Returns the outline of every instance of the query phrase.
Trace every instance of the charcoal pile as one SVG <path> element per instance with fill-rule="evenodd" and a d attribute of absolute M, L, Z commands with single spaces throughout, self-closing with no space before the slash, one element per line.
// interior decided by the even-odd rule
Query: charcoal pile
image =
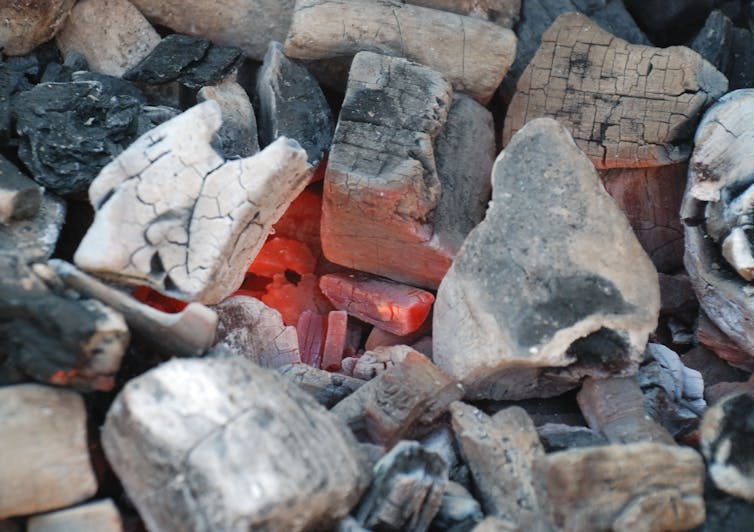
<path fill-rule="evenodd" d="M 754 99 L 754 7 L 743 0 L 232 0 L 216 3 L 199 0 L 8 0 L 0 9 L 0 360 L 0 531 L 441 531 L 754 530 Z"/>

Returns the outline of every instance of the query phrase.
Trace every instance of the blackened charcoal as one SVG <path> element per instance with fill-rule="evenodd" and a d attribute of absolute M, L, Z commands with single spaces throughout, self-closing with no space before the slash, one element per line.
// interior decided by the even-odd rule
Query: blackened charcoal
<path fill-rule="evenodd" d="M 333 137 L 334 125 L 331 111 L 322 91 L 313 75 L 302 65 L 287 58 L 280 43 L 272 42 L 269 47 L 262 66 L 257 76 L 255 106 L 257 113 L 258 128 L 260 144 L 264 147 L 282 135 L 298 140 L 307 153 L 309 163 L 317 164 L 329 148 Z"/>
<path fill-rule="evenodd" d="M 131 83 L 120 78 L 95 72 L 85 71 L 77 71 L 72 73 L 70 81 L 92 81 L 99 82 L 102 86 L 105 93 L 130 96 L 142 103 L 147 103 L 144 94 L 135 86 Z"/>
<path fill-rule="evenodd" d="M 84 193 L 103 166 L 125 149 L 136 137 L 141 104 L 131 96 L 108 92 L 102 83 L 94 81 L 64 83 L 44 83 L 14 96 L 12 102 L 17 131 L 20 136 L 19 157 L 30 171 L 34 179 L 52 191 L 62 195 L 79 195 Z"/>
<path fill-rule="evenodd" d="M 188 87 L 197 89 L 218 82 L 229 74 L 241 61 L 241 50 L 237 48 L 217 46 L 206 40 L 185 35 L 173 34 L 164 38 L 145 59 L 124 74 L 124 79 L 158 85 L 173 81 L 177 81 Z"/>
<path fill-rule="evenodd" d="M 711 63 L 721 72 L 727 72 L 727 67 L 729 62 L 733 25 L 730 19 L 724 15 L 722 11 L 716 10 L 710 14 L 702 28 L 691 43 L 690 47 L 697 52 L 705 59 Z"/>
<path fill-rule="evenodd" d="M 734 27 L 732 31 L 732 40 L 731 55 L 728 68 L 726 74 L 729 80 L 729 89 L 730 91 L 742 88 L 754 87 L 754 35 L 747 29 Z"/>
<path fill-rule="evenodd" d="M 146 105 L 142 107 L 141 114 L 139 115 L 138 132 L 138 136 L 141 136 L 149 130 L 177 116 L 181 113 L 181 110 L 172 107 L 164 106 L 156 106 Z"/>
<path fill-rule="evenodd" d="M 11 115 L 10 108 L 11 84 L 11 74 L 10 70 L 6 64 L 0 61 L 0 147 L 4 146 L 7 141 L 10 131 L 10 119 Z"/>
<path fill-rule="evenodd" d="M 682 43 L 694 35 L 716 3 L 716 0 L 625 0 L 626 7 L 635 18 L 639 25 L 643 29 L 656 45 L 663 46 Z"/>

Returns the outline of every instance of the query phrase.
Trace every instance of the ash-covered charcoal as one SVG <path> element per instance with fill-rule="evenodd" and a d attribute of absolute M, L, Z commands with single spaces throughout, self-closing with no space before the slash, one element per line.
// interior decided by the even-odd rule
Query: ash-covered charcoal
<path fill-rule="evenodd" d="M 140 62 L 157 46 L 161 39 L 158 33 L 133 4 L 127 0 L 83 0 L 76 3 L 62 29 L 58 34 L 55 41 L 66 60 L 76 54 L 83 56 L 92 70 L 96 72 L 113 76 L 122 76 L 126 71 Z"/>
<path fill-rule="evenodd" d="M 282 45 L 277 42 L 271 42 L 261 67 L 257 73 L 255 97 L 255 106 L 257 111 L 260 143 L 263 148 L 281 135 L 297 140 L 307 152 L 309 163 L 316 166 L 329 149 L 333 138 L 334 124 L 332 113 L 319 84 L 305 66 L 289 59 L 284 55 Z"/>
<path fill-rule="evenodd" d="M 656 326 L 660 301 L 656 270 L 635 237 L 625 217 L 602 187 L 593 165 L 577 147 L 566 129 L 552 119 L 537 119 L 524 126 L 498 158 L 493 173 L 493 200 L 484 221 L 470 233 L 438 290 L 433 317 L 433 358 L 437 365 L 462 382 L 471 398 L 514 399 L 555 396 L 577 386 L 585 376 L 631 375 L 642 358 L 648 335 Z"/>
<path fill-rule="evenodd" d="M 455 401 L 450 407 L 453 428 L 461 453 L 469 467 L 480 495 L 481 506 L 485 513 L 513 522 L 519 530 L 544 531 L 551 528 L 545 518 L 547 502 L 536 493 L 532 468 L 535 462 L 545 455 L 532 420 L 521 407 L 510 407 L 490 417 L 471 405 Z"/>
<path fill-rule="evenodd" d="M 315 368 L 307 364 L 291 364 L 277 368 L 282 375 L 293 382 L 316 399 L 321 404 L 327 408 L 330 408 L 351 394 L 363 385 L 365 381 L 351 377 Z"/>
<path fill-rule="evenodd" d="M 48 259 L 53 254 L 66 216 L 66 202 L 53 194 L 45 193 L 42 197 L 37 211 L 30 217 L 11 221 L 7 223 L 0 223 L 0 255 L 23 257 L 28 262 Z"/>
<path fill-rule="evenodd" d="M 162 39 L 146 57 L 123 74 L 124 79 L 148 84 L 159 85 L 174 81 L 191 88 L 198 89 L 204 86 L 216 84 L 231 73 L 240 63 L 242 52 L 239 48 L 219 46 L 207 40 L 180 34 L 171 34 Z"/>
<path fill-rule="evenodd" d="M 12 99 L 13 113 L 17 131 L 20 136 L 19 157 L 30 171 L 34 179 L 53 192 L 63 195 L 81 195 L 105 165 L 122 152 L 136 137 L 141 103 L 131 96 L 110 92 L 102 83 L 94 81 L 64 83 L 42 83 L 27 91 L 16 94 Z"/>
<path fill-rule="evenodd" d="M 586 427 L 569 425 L 557 423 L 547 423 L 537 427 L 537 432 L 546 452 L 555 452 L 580 447 L 587 447 L 608 444 L 607 439 L 598 432 Z"/>
<path fill-rule="evenodd" d="M 27 523 L 27 532 L 63 532 L 67 530 L 72 531 L 76 530 L 81 531 L 88 530 L 100 532 L 123 532 L 123 523 L 119 511 L 111 499 L 105 499 L 70 508 L 31 517 Z"/>
<path fill-rule="evenodd" d="M 441 504 L 436 516 L 431 525 L 431 530 L 458 532 L 470 530 L 484 517 L 479 503 L 464 486 L 456 482 L 449 481 L 446 485 Z"/>
<path fill-rule="evenodd" d="M 448 466 L 439 455 L 425 449 L 416 441 L 401 441 L 374 465 L 372 482 L 354 512 L 357 521 L 369 530 L 400 530 L 410 532 L 425 532 L 440 508 L 448 478 Z"/>
<path fill-rule="evenodd" d="M 733 394 L 722 399 L 707 410 L 700 428 L 702 452 L 707 460 L 709 474 L 717 488 L 725 492 L 744 499 L 754 504 L 754 449 L 751 444 L 754 433 L 754 393 L 750 385 L 746 391 Z"/>
<path fill-rule="evenodd" d="M 149 530 L 217 530 L 238 531 L 256 529 L 302 531 L 324 529 L 349 513 L 370 480 L 355 439 L 314 399 L 281 376 L 240 357 L 212 359 L 174 359 L 128 382 L 108 412 L 102 432 L 102 443 L 108 459 Z"/>
<path fill-rule="evenodd" d="M 251 158 L 226 160 L 212 148 L 211 141 L 221 125 L 221 111 L 216 101 L 205 101 L 143 135 L 116 159 L 105 167 L 89 189 L 89 198 L 96 211 L 95 219 L 76 252 L 74 259 L 78 267 L 131 284 L 144 284 L 175 298 L 214 304 L 229 296 L 240 286 L 249 265 L 263 244 L 273 225 L 308 182 L 309 172 L 305 153 L 296 142 L 282 138 Z"/>
<path fill-rule="evenodd" d="M 440 455 L 448 466 L 450 480 L 462 484 L 467 487 L 471 486 L 468 467 L 459 455 L 458 444 L 449 423 L 445 425 L 442 425 L 437 429 L 421 439 L 420 443 L 426 449 Z"/>
<path fill-rule="evenodd" d="M 505 28 L 513 29 L 519 19 L 519 15 L 521 8 L 522 0 L 404 0 L 405 3 L 446 11 L 490 21 L 495 23 Z"/>
<path fill-rule="evenodd" d="M 17 0 L 4 1 L 0 6 L 0 50 L 4 55 L 18 56 L 30 53 L 36 47 L 52 38 L 60 30 L 76 0 L 49 0 L 39 1 Z"/>
<path fill-rule="evenodd" d="M 732 364 L 741 367 L 754 365 L 754 329 L 749 325 L 754 316 L 754 306 L 751 296 L 754 290 L 754 246 L 751 241 L 754 230 L 754 166 L 749 155 L 754 146 L 752 123 L 754 119 L 754 90 L 742 89 L 726 95 L 706 113 L 696 133 L 695 149 L 690 162 L 688 185 L 681 213 L 685 224 L 686 253 L 685 264 L 701 306 L 708 317 L 735 345 L 728 356 L 713 347 L 720 355 L 730 359 Z M 709 343 L 700 334 L 701 343 Z"/>
<path fill-rule="evenodd" d="M 546 116 L 556 118 L 572 132 L 573 138 L 598 169 L 664 166 L 685 161 L 690 154 L 693 131 L 704 110 L 727 91 L 728 84 L 725 77 L 694 51 L 683 47 L 663 49 L 631 44 L 609 33 L 581 14 L 570 13 L 559 16 L 542 37 L 542 44 L 522 75 L 508 110 L 504 125 L 503 142 L 507 144 L 513 134 L 534 118 Z"/>
<path fill-rule="evenodd" d="M 257 128 L 257 122 L 252 105 L 246 92 L 241 85 L 229 78 L 216 85 L 206 86 L 200 89 L 197 94 L 197 102 L 212 100 L 216 101 L 221 108 L 223 123 L 218 133 L 223 153 L 227 157 L 250 157 L 260 150 Z"/>
<path fill-rule="evenodd" d="M 72 391 L 34 384 L 0 386 L 0 447 L 3 453 L 0 462 L 0 526 L 3 518 L 25 515 L 58 509 L 83 501 L 94 495 L 97 490 L 97 479 L 91 465 L 87 442 L 87 417 L 84 402 L 80 395 Z"/>
<path fill-rule="evenodd" d="M 39 210 L 42 200 L 43 189 L 20 171 L 17 167 L 0 154 L 0 224 L 7 223 L 13 220 L 32 218 Z"/>

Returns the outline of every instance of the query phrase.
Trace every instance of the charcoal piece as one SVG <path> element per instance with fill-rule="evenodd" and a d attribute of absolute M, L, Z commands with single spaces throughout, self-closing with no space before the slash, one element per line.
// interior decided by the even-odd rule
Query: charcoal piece
<path fill-rule="evenodd" d="M 423 448 L 419 443 L 411 441 L 400 441 L 393 449 L 380 459 L 374 467 L 372 481 L 354 513 L 357 520 L 368 529 L 377 530 L 404 530 L 410 532 L 426 532 L 440 507 L 448 477 L 448 466 L 440 456 Z"/>
<path fill-rule="evenodd" d="M 693 131 L 704 110 L 728 90 L 727 78 L 690 49 L 682 47 L 663 49 L 631 44 L 612 35 L 581 14 L 569 13 L 560 16 L 543 35 L 542 44 L 522 75 L 507 112 L 502 143 L 507 144 L 513 134 L 535 117 L 554 117 L 571 131 L 574 139 L 598 169 L 651 167 L 683 162 L 690 154 Z"/>
<path fill-rule="evenodd" d="M 55 41 L 66 61 L 74 55 L 79 54 L 86 60 L 91 69 L 96 72 L 113 76 L 122 76 L 127 70 L 140 62 L 161 40 L 159 34 L 133 4 L 127 0 L 82 0 L 75 5 L 62 29 L 58 34 Z"/>
<path fill-rule="evenodd" d="M 661 313 L 667 315 L 678 315 L 691 314 L 696 315 L 698 310 L 698 305 L 689 276 L 685 272 L 671 275 L 660 273 L 658 275 L 660 285 L 661 301 Z"/>
<path fill-rule="evenodd" d="M 0 224 L 0 255 L 19 256 L 24 258 L 26 262 L 45 260 L 53 254 L 66 217 L 66 202 L 54 195 L 45 192 L 42 196 L 38 210 L 32 217 L 14 221 L 8 224 Z"/>
<path fill-rule="evenodd" d="M 243 87 L 233 80 L 228 79 L 219 84 L 201 88 L 197 94 L 197 101 L 215 100 L 221 108 L 223 122 L 218 134 L 223 152 L 226 157 L 248 157 L 256 153 L 260 150 L 257 128 L 257 122 L 252 105 L 246 92 Z"/>
<path fill-rule="evenodd" d="M 723 382 L 745 382 L 750 375 L 727 364 L 713 352 L 703 346 L 698 346 L 679 356 L 685 366 L 700 372 L 706 387 Z"/>
<path fill-rule="evenodd" d="M 20 219 L 29 219 L 38 213 L 41 204 L 43 189 L 33 181 L 24 175 L 17 167 L 0 154 L 0 224 Z"/>
<path fill-rule="evenodd" d="M 87 443 L 87 420 L 84 402 L 80 395 L 72 391 L 34 384 L 0 387 L 0 446 L 3 450 L 0 456 L 0 519 L 12 516 L 24 515 L 66 507 L 91 497 L 97 490 L 97 480 L 91 465 Z"/>
<path fill-rule="evenodd" d="M 717 4 L 716 0 L 624 0 L 626 7 L 636 19 L 639 24 L 647 33 L 654 42 L 661 46 L 666 46 L 684 42 L 691 37 L 704 22 L 712 8 Z"/>
<path fill-rule="evenodd" d="M 111 499 L 106 499 L 58 511 L 31 517 L 27 524 L 27 532 L 62 532 L 78 530 L 83 531 L 88 530 L 100 532 L 123 532 L 123 525 L 119 511 Z"/>
<path fill-rule="evenodd" d="M 138 136 L 142 136 L 148 131 L 178 116 L 182 112 L 178 109 L 167 106 L 162 106 L 144 105 L 139 116 L 138 127 Z"/>
<path fill-rule="evenodd" d="M 727 532 L 737 530 L 749 530 L 754 529 L 754 504 L 714 489 L 705 491 L 706 520 L 697 530 L 701 532 Z"/>
<path fill-rule="evenodd" d="M 457 91 L 467 93 L 481 103 L 487 103 L 503 78 L 515 55 L 516 39 L 513 31 L 472 17 L 390 1 L 352 0 L 299 0 L 296 4 L 284 49 L 288 57 L 305 60 L 314 60 L 350 57 L 364 50 L 402 57 L 424 65 L 438 72 L 450 82 Z"/>
<path fill-rule="evenodd" d="M 459 532 L 472 529 L 476 523 L 480 522 L 484 517 L 479 503 L 469 492 L 464 486 L 456 482 L 450 481 L 446 485 L 441 504 L 437 514 L 431 525 L 432 530 L 442 531 Z"/>
<path fill-rule="evenodd" d="M 365 528 L 353 517 L 350 515 L 338 522 L 336 526 L 333 529 L 334 532 L 371 532 Z"/>
<path fill-rule="evenodd" d="M 361 441 L 371 442 L 390 447 L 400 439 L 425 434 L 431 431 L 436 420 L 447 412 L 448 405 L 463 396 L 463 390 L 460 386 L 441 371 L 426 357 L 416 352 L 409 352 L 403 361 L 389 368 L 334 406 L 331 412 L 347 424 Z"/>
<path fill-rule="evenodd" d="M 752 503 L 754 502 L 754 451 L 751 446 L 752 437 L 754 437 L 754 394 L 750 386 L 749 389 L 726 397 L 707 410 L 700 427 L 701 449 L 708 463 L 708 469 L 710 477 L 718 489 Z"/>
<path fill-rule="evenodd" d="M 325 177 L 321 229 L 323 253 L 327 259 L 338 264 L 417 286 L 436 288 L 449 266 L 454 252 L 436 234 L 428 220 L 440 201 L 441 185 L 437 173 L 432 145 L 446 121 L 451 101 L 451 86 L 436 72 L 407 60 L 361 51 L 353 60 L 348 87 L 333 141 Z"/>
<path fill-rule="evenodd" d="M 642 357 L 648 334 L 655 328 L 660 304 L 656 270 L 635 237 L 625 217 L 602 187 L 593 165 L 578 148 L 565 128 L 550 118 L 531 121 L 513 139 L 498 158 L 493 171 L 493 198 L 485 220 L 470 233 L 438 290 L 433 313 L 433 359 L 439 367 L 461 381 L 469 398 L 507 399 L 516 400 L 531 397 L 553 397 L 577 386 L 585 376 L 633 375 Z M 585 259 L 598 256 L 599 261 Z"/>
<path fill-rule="evenodd" d="M 100 170 L 136 138 L 138 119 L 141 107 L 139 101 L 130 96 L 108 92 L 101 83 L 93 81 L 63 83 L 44 83 L 24 92 L 16 94 L 13 99 L 13 111 L 17 132 L 21 136 L 18 156 L 30 171 L 33 178 L 49 190 L 62 195 L 79 195 L 85 192 Z"/>
<path fill-rule="evenodd" d="M 733 23 L 721 10 L 714 10 L 709 16 L 703 26 L 690 44 L 689 47 L 700 54 L 704 59 L 708 61 L 720 71 L 727 74 L 731 52 Z M 732 81 L 729 76 L 729 82 L 731 82 L 731 89 L 734 89 Z"/>
<path fill-rule="evenodd" d="M 0 59 L 0 148 L 2 148 L 7 142 L 11 127 L 11 113 L 10 100 L 12 92 L 12 74 L 8 65 Z"/>
<path fill-rule="evenodd" d="M 43 281 L 18 257 L 0 255 L 0 265 L 4 274 L 0 281 L 0 352 L 6 353 L 13 365 L 35 380 L 52 384 L 72 386 L 84 390 L 110 390 L 114 385 L 114 378 L 129 341 L 129 331 L 121 315 L 97 301 L 85 299 L 79 300 L 66 293 L 59 294 L 49 290 Z"/>
<path fill-rule="evenodd" d="M 726 74 L 729 80 L 729 90 L 734 90 L 744 88 L 749 88 L 754 86 L 754 36 L 749 29 L 734 27 L 732 30 L 732 42 L 730 50 L 730 58 L 728 68 Z"/>
<path fill-rule="evenodd" d="M 567 450 L 573 448 L 594 446 L 607 444 L 608 442 L 606 438 L 597 432 L 586 427 L 566 425 L 567 424 L 548 423 L 541 426 L 537 427 L 537 432 L 546 452 L 553 452 Z"/>
<path fill-rule="evenodd" d="M 612 530 L 628 532 L 633 530 L 672 531 L 688 530 L 703 523 L 705 516 L 703 494 L 705 471 L 703 458 L 693 449 L 644 442 L 622 445 L 613 445 L 575 449 L 548 454 L 536 462 L 535 473 L 540 493 L 549 499 L 551 516 L 561 530 Z"/>
<path fill-rule="evenodd" d="M 329 148 L 333 138 L 334 124 L 330 108 L 318 83 L 305 66 L 289 59 L 284 55 L 282 45 L 277 42 L 271 42 L 261 67 L 257 73 L 255 99 L 255 106 L 257 110 L 260 144 L 266 146 L 280 136 L 296 139 L 307 152 L 309 164 L 317 165 Z"/>
<path fill-rule="evenodd" d="M 423 438 L 420 442 L 424 448 L 441 456 L 448 466 L 450 479 L 465 485 L 469 485 L 468 468 L 460 457 L 454 435 L 451 429 L 448 425 L 444 425 Z"/>
<path fill-rule="evenodd" d="M 282 375 L 293 382 L 316 399 L 321 404 L 327 408 L 331 408 L 339 402 L 347 397 L 363 385 L 364 381 L 351 377 L 318 369 L 306 364 L 291 364 L 277 368 Z"/>
<path fill-rule="evenodd" d="M 522 0 L 405 0 L 405 3 L 446 11 L 478 18 L 495 23 L 505 28 L 513 29 L 519 18 Z"/>
<path fill-rule="evenodd" d="M 50 40 L 61 28 L 76 0 L 47 0 L 40 2 L 24 0 L 10 0 L 0 4 L 0 19 L 2 23 L 0 27 L 0 50 L 3 54 L 14 56 L 27 54 L 43 43 Z"/>
<path fill-rule="evenodd" d="M 241 50 L 237 48 L 218 46 L 204 39 L 178 34 L 171 34 L 161 40 L 149 54 L 137 64 L 125 72 L 122 77 L 126 80 L 156 85 L 176 81 L 188 87 L 198 89 L 204 86 L 215 84 L 227 76 L 241 61 Z"/>
<path fill-rule="evenodd" d="M 409 354 L 415 351 L 409 346 L 399 344 L 392 346 L 380 346 L 365 352 L 357 358 L 351 372 L 354 377 L 365 380 L 370 380 L 378 376 L 383 373 L 388 369 L 403 362 Z"/>
<path fill-rule="evenodd" d="M 485 513 L 511 521 L 521 530 L 548 530 L 548 523 L 543 517 L 546 513 L 546 502 L 536 494 L 532 469 L 536 461 L 542 458 L 545 454 L 532 421 L 526 412 L 519 407 L 510 407 L 490 417 L 474 407 L 457 401 L 450 406 L 452 426 L 462 455 L 469 466 L 480 496 L 480 502 Z"/>
<path fill-rule="evenodd" d="M 279 375 L 240 357 L 205 359 L 174 359 L 128 382 L 111 406 L 102 431 L 102 442 L 107 457 L 149 530 L 218 530 L 237 531 L 257 529 L 302 531 L 316 529 L 326 530 L 355 505 L 369 481 L 354 438 L 315 400 Z"/>
<path fill-rule="evenodd" d="M 72 72 L 70 81 L 92 81 L 100 83 L 104 91 L 109 94 L 115 94 L 129 96 L 137 100 L 142 104 L 146 103 L 145 95 L 136 86 L 129 82 L 117 77 L 87 70 Z"/>
<path fill-rule="evenodd" d="M 247 269 L 277 220 L 310 180 L 305 153 L 296 142 L 282 138 L 251 158 L 226 160 L 213 149 L 210 142 L 221 125 L 221 110 L 215 101 L 205 101 L 142 136 L 117 158 L 105 167 L 89 189 L 89 198 L 96 211 L 94 222 L 81 242 L 74 256 L 75 263 L 83 269 L 127 283 L 147 285 L 174 298 L 216 304 L 232 294 L 241 284 Z"/>

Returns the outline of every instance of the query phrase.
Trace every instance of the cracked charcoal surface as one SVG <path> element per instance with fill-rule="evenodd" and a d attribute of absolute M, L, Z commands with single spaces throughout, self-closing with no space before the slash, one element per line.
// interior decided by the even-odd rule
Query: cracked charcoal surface
<path fill-rule="evenodd" d="M 330 147 L 332 141 L 334 126 L 331 110 L 318 83 L 306 67 L 285 57 L 280 43 L 271 42 L 262 66 L 257 75 L 255 102 L 257 111 L 260 142 L 262 146 L 266 146 L 280 136 L 284 136 L 297 140 L 307 152 L 309 164 L 316 165 Z"/>
<path fill-rule="evenodd" d="M 690 49 L 682 47 L 663 49 L 630 44 L 603 30 L 583 15 L 572 13 L 560 16 L 544 34 L 540 48 L 522 75 L 506 116 L 503 139 L 506 144 L 515 132 L 533 118 L 548 116 L 556 119 L 568 128 L 579 146 L 599 169 L 659 166 L 682 161 L 689 156 L 694 128 L 703 111 L 727 90 L 727 79 L 711 65 Z"/>
<path fill-rule="evenodd" d="M 298 531 L 316 529 L 329 530 L 328 524 L 346 515 L 368 483 L 368 474 L 363 465 L 353 436 L 311 397 L 284 378 L 239 357 L 216 359 L 175 359 L 128 382 L 111 407 L 101 435 L 105 453 L 149 530 L 242 531 L 254 529 Z"/>
<path fill-rule="evenodd" d="M 566 129 L 551 119 L 536 119 L 518 133 L 497 160 L 493 171 L 493 198 L 485 220 L 470 233 L 439 288 L 434 309 L 433 359 L 439 366 L 464 384 L 469 398 L 514 399 L 554 396 L 576 386 L 584 376 L 627 375 L 633 373 L 641 360 L 648 334 L 654 329 L 659 311 L 659 289 L 656 271 L 634 235 L 626 219 L 604 189 L 591 163 L 575 144 Z"/>
<path fill-rule="evenodd" d="M 103 170 L 89 188 L 89 198 L 96 211 L 95 219 L 74 255 L 75 263 L 83 269 L 129 284 L 145 284 L 172 297 L 214 304 L 229 296 L 241 283 L 247 268 L 260 249 L 273 224 L 305 186 L 309 176 L 305 153 L 296 142 L 281 138 L 254 157 L 225 161 L 210 145 L 221 124 L 220 108 L 216 102 L 207 100 L 143 135 Z"/>
<path fill-rule="evenodd" d="M 20 141 L 18 155 L 36 181 L 55 193 L 63 195 L 78 195 L 83 194 L 102 168 L 125 149 L 136 137 L 141 103 L 131 96 L 108 91 L 102 83 L 94 81 L 81 81 L 65 83 L 42 83 L 27 91 L 16 94 L 12 100 L 13 112 Z"/>
<path fill-rule="evenodd" d="M 230 73 L 241 61 L 241 50 L 237 48 L 218 46 L 204 39 L 178 34 L 171 34 L 166 37 L 139 63 L 130 69 L 123 75 L 123 79 L 158 85 L 173 81 L 177 81 L 188 87 L 198 89 L 204 86 L 215 84 Z"/>

